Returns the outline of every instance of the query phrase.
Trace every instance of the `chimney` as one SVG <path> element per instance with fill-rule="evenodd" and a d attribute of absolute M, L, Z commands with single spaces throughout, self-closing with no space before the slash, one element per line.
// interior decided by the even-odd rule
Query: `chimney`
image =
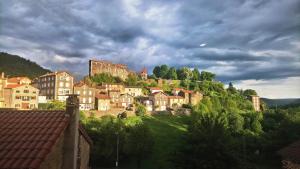
<path fill-rule="evenodd" d="M 78 129 L 79 125 L 79 100 L 76 94 L 70 94 L 72 95 L 67 95 L 69 96 L 66 101 L 66 113 L 69 117 L 69 124 L 65 131 L 64 136 L 63 161 L 63 165 L 62 169 L 77 169 L 77 162 L 79 135 Z"/>

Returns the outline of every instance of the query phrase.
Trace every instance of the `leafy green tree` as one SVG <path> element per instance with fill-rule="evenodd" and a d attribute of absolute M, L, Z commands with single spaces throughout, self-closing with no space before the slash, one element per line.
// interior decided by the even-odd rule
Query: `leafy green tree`
<path fill-rule="evenodd" d="M 91 77 L 92 82 L 99 84 L 104 83 L 113 83 L 115 82 L 115 78 L 110 74 L 106 73 L 99 73 L 101 74 L 97 74 Z"/>
<path fill-rule="evenodd" d="M 193 76 L 192 75 L 192 80 L 196 81 L 200 80 L 200 73 L 198 69 L 196 68 L 194 68 L 192 72 Z"/>
<path fill-rule="evenodd" d="M 251 89 L 247 89 L 243 91 L 243 95 L 246 96 L 257 95 L 257 92 L 255 90 Z"/>
<path fill-rule="evenodd" d="M 191 79 L 193 75 L 192 71 L 188 68 L 186 67 L 184 67 L 180 69 L 177 69 L 177 76 L 179 80 L 187 80 Z"/>
<path fill-rule="evenodd" d="M 144 116 L 145 115 L 147 111 L 145 106 L 141 104 L 137 104 L 136 110 L 135 113 L 137 116 Z"/>
<path fill-rule="evenodd" d="M 167 80 L 168 79 L 176 80 L 177 78 L 177 74 L 176 69 L 177 68 L 171 67 L 168 72 L 166 76 Z"/>
<path fill-rule="evenodd" d="M 126 85 L 131 86 L 136 86 L 137 85 L 138 77 L 136 74 L 131 73 L 131 75 L 130 73 L 125 81 Z"/>
<path fill-rule="evenodd" d="M 143 123 L 139 123 L 133 126 L 129 126 L 127 129 L 126 139 L 124 148 L 126 153 L 127 154 L 136 161 L 137 167 L 139 169 L 141 168 L 142 164 L 142 160 L 147 158 L 150 154 L 152 151 L 154 140 L 151 132 L 148 126 Z"/>
<path fill-rule="evenodd" d="M 160 70 L 160 77 L 162 78 L 166 78 L 167 75 L 169 71 L 169 67 L 168 66 L 164 64 L 165 65 L 161 65 Z"/>
<path fill-rule="evenodd" d="M 214 80 L 216 75 L 210 72 L 204 71 L 202 71 L 200 75 L 200 80 L 205 81 L 210 81 Z"/>
<path fill-rule="evenodd" d="M 154 76 L 158 78 L 162 76 L 159 76 L 162 74 L 160 73 L 161 69 L 160 66 L 155 66 L 153 70 L 153 74 L 156 75 Z"/>

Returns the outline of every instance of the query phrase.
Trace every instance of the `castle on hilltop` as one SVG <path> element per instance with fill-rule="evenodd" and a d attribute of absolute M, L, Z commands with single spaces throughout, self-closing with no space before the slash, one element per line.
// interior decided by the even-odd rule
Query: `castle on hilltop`
<path fill-rule="evenodd" d="M 112 75 L 113 76 L 119 77 L 123 80 L 125 80 L 131 72 L 128 68 L 127 65 L 121 64 L 115 64 L 111 62 L 107 61 L 93 60 L 89 60 L 89 76 L 93 76 L 96 74 L 104 73 L 108 73 Z"/>

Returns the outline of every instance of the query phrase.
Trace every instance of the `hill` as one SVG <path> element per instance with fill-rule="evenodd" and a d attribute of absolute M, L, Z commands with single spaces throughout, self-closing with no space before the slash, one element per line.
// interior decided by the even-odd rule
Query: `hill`
<path fill-rule="evenodd" d="M 0 72 L 4 72 L 5 74 L 6 75 L 10 77 L 21 76 L 27 76 L 31 78 L 34 78 L 49 72 L 51 72 L 50 70 L 46 69 L 45 69 L 36 63 L 29 60 L 23 58 L 17 55 L 12 55 L 7 53 L 1 52 L 0 53 Z"/>
<path fill-rule="evenodd" d="M 300 99 L 274 99 L 262 98 L 263 102 L 265 102 L 268 106 L 269 107 L 273 107 L 277 106 L 280 107 L 292 105 L 296 105 L 300 104 Z"/>

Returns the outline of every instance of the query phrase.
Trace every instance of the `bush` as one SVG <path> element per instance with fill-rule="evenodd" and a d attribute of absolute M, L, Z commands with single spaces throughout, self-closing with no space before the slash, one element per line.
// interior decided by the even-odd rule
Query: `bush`
<path fill-rule="evenodd" d="M 137 116 L 143 116 L 146 114 L 146 110 L 147 111 L 145 106 L 141 104 L 137 104 L 136 110 L 135 113 Z"/>

